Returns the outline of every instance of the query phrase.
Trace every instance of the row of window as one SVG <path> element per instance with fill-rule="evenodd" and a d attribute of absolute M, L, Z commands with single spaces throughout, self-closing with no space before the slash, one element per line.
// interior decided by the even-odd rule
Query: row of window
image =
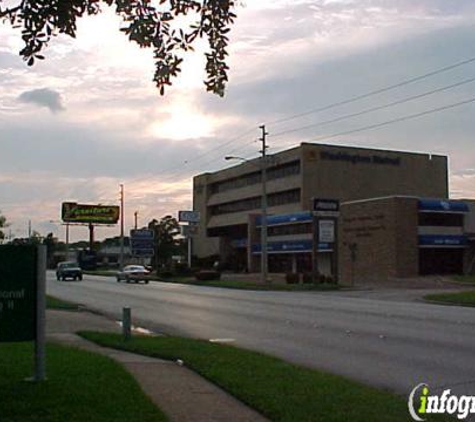
<path fill-rule="evenodd" d="M 312 232 L 312 223 L 305 223 L 301 224 L 294 224 L 275 226 L 271 226 L 267 228 L 267 232 L 268 236 L 282 236 L 286 235 L 305 234 Z M 258 233 L 260 234 L 260 228 L 257 228 Z"/>
<path fill-rule="evenodd" d="M 457 227 L 462 227 L 464 222 L 464 214 L 446 213 L 429 213 L 423 212 L 419 214 L 419 226 L 434 226 Z"/>
<path fill-rule="evenodd" d="M 211 193 L 213 194 L 252 185 L 261 183 L 262 175 L 260 171 L 251 173 L 221 182 L 216 182 L 211 185 Z M 270 168 L 267 171 L 267 179 L 270 180 L 292 176 L 300 173 L 300 161 L 293 162 Z"/>
<path fill-rule="evenodd" d="M 234 213 L 260 209 L 262 197 L 258 195 L 258 197 L 249 198 L 245 199 L 212 206 L 210 208 L 211 215 L 218 215 L 230 213 Z M 280 192 L 267 195 L 268 206 L 270 207 L 300 202 L 300 189 L 294 189 L 292 190 Z"/>

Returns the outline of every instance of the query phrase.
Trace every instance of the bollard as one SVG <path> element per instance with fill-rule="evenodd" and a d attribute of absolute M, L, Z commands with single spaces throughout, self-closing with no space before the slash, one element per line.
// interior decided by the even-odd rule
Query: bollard
<path fill-rule="evenodd" d="M 122 326 L 123 338 L 125 342 L 131 338 L 131 308 L 129 307 L 125 307 L 123 309 Z"/>

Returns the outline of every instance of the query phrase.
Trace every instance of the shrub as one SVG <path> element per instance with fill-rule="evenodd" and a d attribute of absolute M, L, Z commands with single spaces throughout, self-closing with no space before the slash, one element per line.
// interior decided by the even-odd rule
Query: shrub
<path fill-rule="evenodd" d="M 172 271 L 168 270 L 163 270 L 159 272 L 158 275 L 161 278 L 170 278 L 174 276 L 174 273 Z"/>
<path fill-rule="evenodd" d="M 303 283 L 308 284 L 313 283 L 313 274 L 311 273 L 303 273 L 302 278 Z"/>
<path fill-rule="evenodd" d="M 286 280 L 287 284 L 298 284 L 299 282 L 299 274 L 297 273 L 287 273 L 286 276 Z"/>
<path fill-rule="evenodd" d="M 211 270 L 205 270 L 195 273 L 195 278 L 200 281 L 220 280 L 221 274 L 220 272 Z"/>

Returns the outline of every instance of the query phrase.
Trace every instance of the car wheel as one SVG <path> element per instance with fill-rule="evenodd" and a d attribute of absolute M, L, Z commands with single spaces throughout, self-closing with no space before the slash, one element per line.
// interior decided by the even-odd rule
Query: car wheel
<path fill-rule="evenodd" d="M 60 282 L 60 277 L 59 276 L 56 277 L 58 282 L 59 280 Z"/>
<path fill-rule="evenodd" d="M 64 275 L 62 278 L 62 281 L 66 281 L 66 277 Z"/>
<path fill-rule="evenodd" d="M 121 278 L 117 276 L 116 278 L 118 283 L 119 282 L 122 281 L 119 279 Z"/>
<path fill-rule="evenodd" d="M 148 280 L 144 280 L 145 284 L 149 284 L 149 281 Z"/>
<path fill-rule="evenodd" d="M 82 275 L 79 275 L 78 278 L 79 281 L 82 281 L 83 277 Z"/>

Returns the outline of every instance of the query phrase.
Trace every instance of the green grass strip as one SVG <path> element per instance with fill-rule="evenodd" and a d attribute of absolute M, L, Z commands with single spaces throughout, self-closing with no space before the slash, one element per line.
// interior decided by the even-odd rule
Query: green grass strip
<path fill-rule="evenodd" d="M 137 353 L 169 360 L 182 359 L 187 366 L 227 391 L 273 421 L 306 421 L 345 422 L 392 421 L 397 422 L 410 420 L 406 401 L 389 393 L 365 386 L 341 377 L 297 366 L 276 358 L 231 346 L 184 338 L 168 337 L 147 338 L 135 337 L 125 343 L 120 335 L 92 332 L 80 332 L 82 336 L 104 346 L 127 350 Z"/>
<path fill-rule="evenodd" d="M 47 345 L 47 381 L 39 383 L 28 382 L 24 379 L 33 375 L 33 345 L 29 343 L 1 343 L 0 348 L 0 421 L 6 422 L 156 422 L 167 420 L 163 413 L 145 396 L 132 376 L 112 359 L 85 351 L 52 344 Z"/>
<path fill-rule="evenodd" d="M 65 310 L 75 311 L 79 310 L 80 305 L 79 304 L 66 301 L 47 295 L 46 298 L 46 305 L 48 309 Z"/>
<path fill-rule="evenodd" d="M 423 298 L 427 300 L 450 304 L 465 306 L 475 307 L 475 291 L 466 291 L 464 292 L 437 294 L 428 295 Z"/>

